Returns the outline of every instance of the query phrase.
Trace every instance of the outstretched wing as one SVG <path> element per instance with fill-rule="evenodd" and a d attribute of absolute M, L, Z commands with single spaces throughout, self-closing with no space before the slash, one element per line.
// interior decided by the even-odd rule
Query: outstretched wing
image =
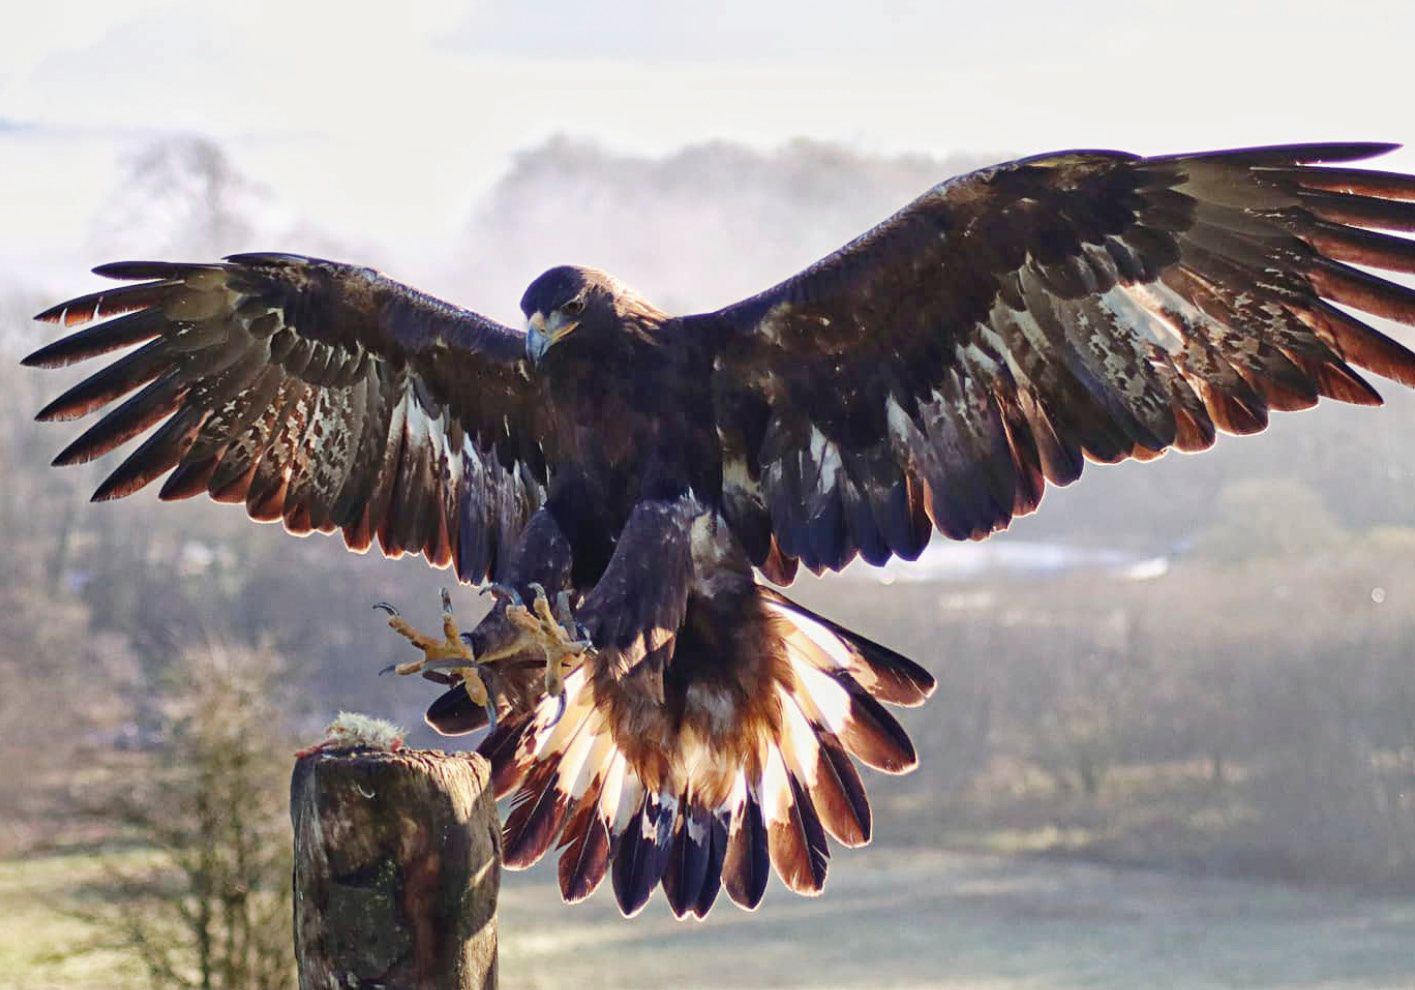
<path fill-rule="evenodd" d="M 99 267 L 97 274 L 141 283 L 98 292 L 55 306 L 37 318 L 69 326 L 115 317 L 56 341 L 24 359 L 29 366 L 55 367 L 140 345 L 60 396 L 37 414 L 40 420 L 67 420 L 94 412 L 133 392 L 57 456 L 56 465 L 93 460 L 155 426 L 149 436 L 100 484 L 94 500 L 126 496 L 170 472 L 159 497 L 177 500 L 208 491 L 217 501 L 244 503 L 253 519 L 282 522 L 291 533 L 341 530 L 349 547 L 363 552 L 376 536 L 385 554 L 422 553 L 437 567 L 452 564 L 463 579 L 480 580 L 502 563 L 514 538 L 541 499 L 539 449 L 530 383 L 517 367 L 525 346 L 522 333 L 425 295 L 365 268 L 292 255 L 245 254 L 212 264 L 125 262 Z"/>
<path fill-rule="evenodd" d="M 715 412 L 722 446 L 725 512 L 755 561 L 777 579 L 790 580 L 797 558 L 813 569 L 841 567 L 858 554 L 871 563 L 920 554 L 934 526 L 952 538 L 981 538 L 1036 507 L 1047 481 L 1063 486 L 1079 476 L 1085 458 L 1103 462 L 1208 448 L 1219 430 L 1243 435 L 1264 428 L 1269 411 L 1310 407 L 1322 396 L 1369 405 L 1381 400 L 1352 366 L 1415 386 L 1415 354 L 1332 303 L 1415 325 L 1415 293 L 1351 265 L 1415 274 L 1415 242 L 1377 231 L 1415 231 L 1415 177 L 1309 163 L 1353 161 L 1392 149 L 1390 145 L 1354 144 L 1263 148 L 1147 159 L 1108 151 L 1075 151 L 1026 159 L 945 181 L 848 246 L 776 287 L 716 313 L 686 318 L 683 327 L 713 351 Z"/>

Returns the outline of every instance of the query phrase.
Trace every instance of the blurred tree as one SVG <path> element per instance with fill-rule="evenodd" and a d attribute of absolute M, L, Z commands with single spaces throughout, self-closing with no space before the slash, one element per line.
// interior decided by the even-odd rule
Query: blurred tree
<path fill-rule="evenodd" d="M 145 769 L 129 766 L 113 777 L 114 790 L 97 809 L 138 852 L 111 859 L 113 884 L 109 902 L 89 916 L 112 935 L 105 948 L 122 948 L 139 956 L 156 988 L 200 987 L 204 990 L 279 990 L 293 985 L 290 880 L 291 870 L 287 788 L 289 755 L 294 745 L 281 701 L 282 665 L 271 652 L 223 646 L 188 651 L 173 669 L 160 703 L 167 723 L 153 762 Z"/>
<path fill-rule="evenodd" d="M 88 248 L 104 258 L 133 257 L 173 257 L 197 259 L 232 253 L 249 247 L 257 216 L 269 208 L 267 191 L 236 169 L 223 148 L 211 139 L 194 135 L 176 135 L 143 145 L 125 159 L 117 185 L 95 219 Z"/>

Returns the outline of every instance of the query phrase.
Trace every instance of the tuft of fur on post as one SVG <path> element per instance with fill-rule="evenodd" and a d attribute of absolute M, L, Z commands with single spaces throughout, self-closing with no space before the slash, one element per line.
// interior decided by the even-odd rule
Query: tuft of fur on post
<path fill-rule="evenodd" d="M 392 722 L 376 717 L 342 710 L 326 728 L 324 740 L 312 747 L 299 751 L 295 756 L 302 757 L 317 752 L 363 749 L 387 752 L 399 752 L 403 746 L 404 730 Z"/>

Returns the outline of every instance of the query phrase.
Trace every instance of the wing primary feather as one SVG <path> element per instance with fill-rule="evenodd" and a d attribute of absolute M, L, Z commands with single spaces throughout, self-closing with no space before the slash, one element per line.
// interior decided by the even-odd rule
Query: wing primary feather
<path fill-rule="evenodd" d="M 1297 189 L 1295 196 L 1304 209 L 1322 219 L 1352 226 L 1404 232 L 1415 232 L 1415 202 L 1409 202 L 1319 190 Z"/>
<path fill-rule="evenodd" d="M 1399 143 L 1380 142 L 1320 142 L 1303 144 L 1260 146 L 1194 154 L 1186 153 L 1154 157 L 1144 160 L 1149 163 L 1182 162 L 1197 159 L 1210 159 L 1250 167 L 1273 166 L 1288 166 L 1293 164 L 1343 162 L 1372 158 L 1401 148 Z"/>
<path fill-rule="evenodd" d="M 1415 177 L 1405 174 L 1376 170 L 1307 166 L 1295 167 L 1258 165 L 1253 169 L 1263 179 L 1290 182 L 1305 188 L 1344 194 L 1352 194 L 1383 199 L 1415 201 Z"/>
<path fill-rule="evenodd" d="M 35 351 L 24 358 L 22 362 L 27 367 L 55 368 L 62 367 L 151 339 L 162 333 L 166 319 L 160 311 L 149 309 L 131 313 L 84 329 L 59 339 Z"/>
<path fill-rule="evenodd" d="M 1371 314 L 1407 324 L 1415 325 L 1415 290 L 1361 271 L 1339 262 L 1323 259 L 1315 266 L 1310 276 L 1314 287 L 1323 297 Z"/>
<path fill-rule="evenodd" d="M 1298 231 L 1299 236 L 1324 255 L 1335 260 L 1406 274 L 1415 274 L 1415 240 L 1337 224 L 1315 222 Z"/>
<path fill-rule="evenodd" d="M 103 264 L 92 269 L 93 273 L 100 276 L 123 281 L 156 280 L 179 280 L 198 272 L 220 272 L 224 266 L 209 264 L 154 261 L 124 261 Z"/>
<path fill-rule="evenodd" d="M 140 489 L 175 466 L 187 450 L 208 412 L 204 410 L 189 406 L 181 409 L 163 424 L 105 479 L 92 496 L 93 501 L 103 501 L 123 497 Z"/>
<path fill-rule="evenodd" d="M 175 374 L 169 373 L 155 380 L 107 414 L 61 452 L 52 462 L 54 466 L 63 466 L 87 462 L 110 451 L 144 431 L 175 410 L 186 396 L 186 388 L 179 383 Z"/>
<path fill-rule="evenodd" d="M 472 702 L 464 683 L 460 682 L 439 696 L 430 704 L 425 713 L 425 721 L 440 734 L 448 736 L 465 735 L 486 727 L 489 718 L 484 706 Z"/>
<path fill-rule="evenodd" d="M 126 355 L 71 388 L 36 413 L 36 419 L 42 421 L 66 420 L 80 417 L 147 383 L 162 373 L 168 362 L 164 339 L 157 339 Z"/>

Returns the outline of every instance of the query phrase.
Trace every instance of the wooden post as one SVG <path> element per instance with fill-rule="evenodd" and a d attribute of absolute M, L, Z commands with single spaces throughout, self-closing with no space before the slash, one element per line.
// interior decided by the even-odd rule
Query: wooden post
<path fill-rule="evenodd" d="M 500 875 L 500 826 L 489 784 L 489 765 L 480 756 L 415 750 L 323 749 L 301 755 L 292 774 L 291 801 L 295 849 L 294 886 L 295 940 L 301 990 L 384 988 L 391 990 L 481 990 L 497 987 L 496 909 Z"/>

